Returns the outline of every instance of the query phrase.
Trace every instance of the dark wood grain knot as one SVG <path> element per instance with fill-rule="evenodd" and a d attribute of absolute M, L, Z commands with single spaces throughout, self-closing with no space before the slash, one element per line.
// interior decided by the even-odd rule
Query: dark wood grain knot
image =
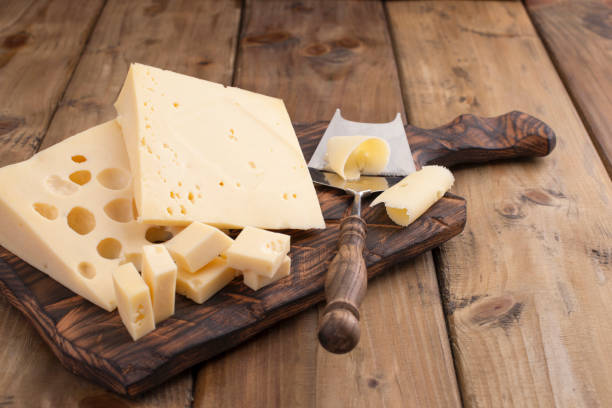
<path fill-rule="evenodd" d="M 309 56 L 319 56 L 325 54 L 329 52 L 331 48 L 327 44 L 319 43 L 314 43 L 304 48 L 304 55 Z"/>
<path fill-rule="evenodd" d="M 281 43 L 291 38 L 290 32 L 282 31 L 273 31 L 271 32 L 249 36 L 245 37 L 244 42 L 247 45 L 265 45 Z"/>
<path fill-rule="evenodd" d="M 542 190 L 538 189 L 527 189 L 521 196 L 522 201 L 527 201 L 536 204 L 546 206 L 554 206 L 553 197 L 546 192 Z"/>
<path fill-rule="evenodd" d="M 25 123 L 24 119 L 20 117 L 10 117 L 0 116 L 0 136 L 11 132 L 21 126 Z"/>
<path fill-rule="evenodd" d="M 10 35 L 3 40 L 3 47 L 10 49 L 14 49 L 19 48 L 25 45 L 28 41 L 30 37 L 29 33 L 25 31 L 20 31 L 20 32 Z"/>
<path fill-rule="evenodd" d="M 513 202 L 507 202 L 502 205 L 502 207 L 496 210 L 501 216 L 507 219 L 511 219 L 512 220 L 525 218 L 525 215 L 522 210 L 522 207 Z"/>
<path fill-rule="evenodd" d="M 481 301 L 474 303 L 469 312 L 471 322 L 476 325 L 481 326 L 501 327 L 506 328 L 512 324 L 519 321 L 522 311 L 524 307 L 524 303 L 517 301 L 512 295 L 504 295 L 496 297 L 490 298 L 485 298 Z"/>
<path fill-rule="evenodd" d="M 340 39 L 335 42 L 335 45 L 345 48 L 352 49 L 359 47 L 360 43 L 360 41 L 356 39 L 352 38 L 345 37 Z"/>

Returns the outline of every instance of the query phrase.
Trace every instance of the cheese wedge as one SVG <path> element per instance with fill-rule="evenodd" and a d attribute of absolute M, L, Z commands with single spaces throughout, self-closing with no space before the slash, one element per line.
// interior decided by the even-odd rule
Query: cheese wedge
<path fill-rule="evenodd" d="M 248 271 L 271 278 L 276 272 L 279 266 L 290 249 L 290 236 L 285 234 L 277 233 L 253 227 L 245 227 L 232 244 L 225 254 L 227 257 L 228 265 L 235 269 L 243 271 Z"/>
<path fill-rule="evenodd" d="M 176 292 L 185 296 L 197 303 L 201 304 L 207 300 L 233 280 L 236 275 L 236 271 L 232 268 L 228 266 L 226 259 L 219 257 L 207 265 L 194 273 L 192 273 L 179 269 L 177 279 Z"/>
<path fill-rule="evenodd" d="M 445 194 L 452 186 L 454 182 L 454 178 L 452 174 L 449 170 L 441 166 L 433 165 L 431 166 L 425 166 L 420 170 L 411 174 L 390 188 L 379 195 L 370 205 L 374 206 L 382 202 L 385 203 L 387 213 L 391 220 L 399 225 L 406 226 L 412 223 L 417 219 Z"/>
<path fill-rule="evenodd" d="M 273 229 L 291 228 L 302 229 L 325 227 L 317 196 L 293 128 L 282 100 L 139 64 L 132 64 L 116 104 L 135 182 L 134 191 L 140 221 L 165 225 L 186 225 L 196 220 L 222 228 L 239 228 L 249 225 Z"/>
<path fill-rule="evenodd" d="M 232 245 L 233 240 L 217 228 L 197 222 L 194 222 L 187 227 L 173 238 L 165 243 L 165 244 L 178 266 L 185 271 L 193 273 L 209 263 Z"/>
<path fill-rule="evenodd" d="M 151 243 L 145 238 L 160 228 L 137 223 L 134 219 L 132 181 L 127 157 L 120 129 L 115 121 L 110 121 L 71 137 L 35 155 L 27 161 L 0 168 L 0 244 L 23 260 L 98 306 L 110 311 L 116 307 L 111 274 L 119 264 L 130 261 L 139 268 L 142 246 Z M 167 236 L 172 237 L 171 231 L 163 231 Z"/>
<path fill-rule="evenodd" d="M 150 291 L 154 314 L 155 323 L 159 323 L 174 314 L 175 306 L 175 292 L 177 273 L 177 267 L 165 246 L 159 244 L 157 245 L 147 245 L 143 247 L 142 268 L 142 276 Z"/>
<path fill-rule="evenodd" d="M 290 273 L 291 259 L 287 254 L 283 260 L 281 264 L 278 268 L 276 272 L 272 277 L 268 277 L 263 275 L 258 274 L 252 271 L 245 271 L 241 274 L 243 274 L 243 283 L 250 288 L 255 291 L 259 290 L 261 288 L 279 280 L 284 277 L 288 276 Z"/>
<path fill-rule="evenodd" d="M 328 167 L 344 179 L 349 180 L 358 180 L 361 174 L 376 175 L 383 171 L 388 162 L 390 153 L 388 142 L 382 138 L 367 136 L 337 136 L 331 137 L 328 141 L 326 155 L 328 163 Z"/>
<path fill-rule="evenodd" d="M 120 266 L 112 274 L 114 285 L 114 290 L 116 295 L 119 314 L 126 328 L 135 341 L 155 329 L 154 314 L 149 289 L 141 276 L 131 262 Z"/>

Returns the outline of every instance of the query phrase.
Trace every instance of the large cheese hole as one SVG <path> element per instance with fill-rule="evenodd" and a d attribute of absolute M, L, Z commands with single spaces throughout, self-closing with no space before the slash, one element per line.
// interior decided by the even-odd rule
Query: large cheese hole
<path fill-rule="evenodd" d="M 148 228 L 145 234 L 145 239 L 152 243 L 162 243 L 169 240 L 174 236 L 171 232 L 167 230 L 163 227 L 157 226 L 152 227 Z"/>
<path fill-rule="evenodd" d="M 107 259 L 114 259 L 119 258 L 121 251 L 122 247 L 121 243 L 117 240 L 113 238 L 106 238 L 99 242 L 97 246 L 97 250 L 100 255 L 101 256 Z"/>
<path fill-rule="evenodd" d="M 46 184 L 47 188 L 53 193 L 61 195 L 70 195 L 74 193 L 78 190 L 78 187 L 72 183 L 68 181 L 63 179 L 59 176 L 55 175 L 50 175 L 46 180 Z"/>
<path fill-rule="evenodd" d="M 72 161 L 76 162 L 77 163 L 81 163 L 86 161 L 87 159 L 82 155 L 75 155 L 71 157 Z"/>
<path fill-rule="evenodd" d="M 90 171 L 86 170 L 80 170 L 70 174 L 69 179 L 75 183 L 79 185 L 83 185 L 87 183 L 91 180 L 91 175 Z"/>
<path fill-rule="evenodd" d="M 71 229 L 80 234 L 84 235 L 92 231 L 95 227 L 96 223 L 94 215 L 88 210 L 82 207 L 73 207 L 67 217 L 67 222 Z"/>
<path fill-rule="evenodd" d="M 34 205 L 33 203 L 33 208 L 42 216 L 50 220 L 53 220 L 57 218 L 58 212 L 57 208 L 54 206 L 50 204 L 44 203 L 35 203 Z"/>
<path fill-rule="evenodd" d="M 78 270 L 80 274 L 84 277 L 88 279 L 91 279 L 95 277 L 96 272 L 95 268 L 91 263 L 85 262 L 80 262 L 78 266 Z"/>
<path fill-rule="evenodd" d="M 116 200 L 111 201 L 104 206 L 104 210 L 108 217 L 115 221 L 123 223 L 129 222 L 133 220 L 133 210 L 132 201 L 125 198 L 115 199 Z"/>
<path fill-rule="evenodd" d="M 101 185 L 109 189 L 115 190 L 119 190 L 124 188 L 128 185 L 129 179 L 129 174 L 121 169 L 115 168 L 109 168 L 102 171 L 98 174 L 97 179 Z"/>

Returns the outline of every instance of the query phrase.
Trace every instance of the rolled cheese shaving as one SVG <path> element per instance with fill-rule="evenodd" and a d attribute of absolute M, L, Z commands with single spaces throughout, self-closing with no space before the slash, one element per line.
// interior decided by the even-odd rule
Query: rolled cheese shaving
<path fill-rule="evenodd" d="M 335 172 L 344 179 L 349 180 L 355 180 L 359 178 L 361 174 L 376 175 L 383 171 L 387 164 L 389 159 L 390 150 L 387 141 L 378 137 L 366 136 L 337 136 L 329 139 L 327 146 L 327 158 L 329 168 Z"/>
<path fill-rule="evenodd" d="M 420 170 L 411 174 L 390 188 L 379 195 L 370 205 L 374 206 L 382 202 L 386 203 L 385 204 L 388 216 L 398 225 L 407 226 L 417 219 L 445 194 L 452 186 L 454 182 L 454 178 L 452 174 L 449 170 L 441 166 L 433 165 L 424 167 Z"/>

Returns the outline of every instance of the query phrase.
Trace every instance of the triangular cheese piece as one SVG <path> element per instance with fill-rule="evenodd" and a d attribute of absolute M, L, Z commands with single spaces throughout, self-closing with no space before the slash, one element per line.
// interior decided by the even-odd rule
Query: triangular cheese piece
<path fill-rule="evenodd" d="M 131 261 L 138 265 L 142 246 L 150 243 L 145 237 L 150 226 L 139 224 L 134 220 L 133 194 L 128 160 L 119 126 L 113 120 L 73 136 L 35 155 L 27 161 L 0 168 L 0 244 L 8 250 L 68 288 L 106 310 L 113 310 L 116 306 L 112 277 L 112 273 L 120 263 Z"/>
<path fill-rule="evenodd" d="M 271 229 L 294 228 L 298 229 L 325 228 L 318 200 L 301 149 L 282 100 L 139 64 L 133 64 L 115 106 L 118 112 L 134 178 L 135 199 L 141 221 L 166 225 L 185 225 L 193 221 L 199 221 L 223 228 L 254 226 Z"/>

